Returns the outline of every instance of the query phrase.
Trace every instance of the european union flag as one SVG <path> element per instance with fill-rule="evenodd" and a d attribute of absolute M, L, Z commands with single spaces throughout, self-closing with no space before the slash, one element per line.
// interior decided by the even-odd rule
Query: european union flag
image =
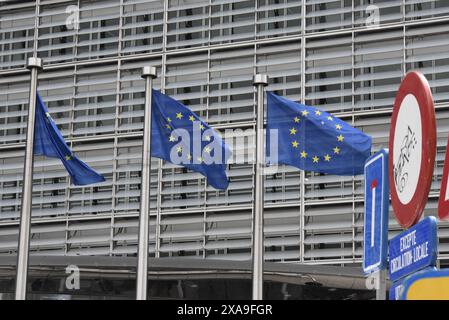
<path fill-rule="evenodd" d="M 54 158 L 59 158 L 70 175 L 74 185 L 86 185 L 105 181 L 104 177 L 96 172 L 75 156 L 65 142 L 61 134 L 49 113 L 39 94 L 37 94 L 37 99 L 35 125 L 34 152 L 35 155 L 42 155 Z"/>
<path fill-rule="evenodd" d="M 226 189 L 229 183 L 226 173 L 226 162 L 231 153 L 229 149 L 218 133 L 201 120 L 189 109 L 184 105 L 170 97 L 156 90 L 153 90 L 152 99 L 152 120 L 151 155 L 182 166 L 200 173 L 206 177 L 209 184 L 217 189 Z"/>
<path fill-rule="evenodd" d="M 276 95 L 271 92 L 267 92 L 267 153 L 270 148 L 270 144 L 278 143 L 277 161 L 275 155 L 270 155 L 269 163 L 279 163 L 293 166 L 303 170 L 338 175 L 355 175 L 364 173 L 364 163 L 370 155 L 372 141 L 370 136 L 352 127 L 343 121 L 321 110 L 291 101 Z M 276 141 L 274 135 L 276 131 L 278 136 Z M 272 136 L 273 141 L 269 140 Z M 269 130 L 277 130 L 272 132 Z"/>

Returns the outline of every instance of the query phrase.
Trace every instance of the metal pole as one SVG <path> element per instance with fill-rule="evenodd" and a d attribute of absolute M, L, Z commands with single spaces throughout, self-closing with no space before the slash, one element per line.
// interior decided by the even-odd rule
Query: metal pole
<path fill-rule="evenodd" d="M 300 262 L 304 264 L 304 253 L 305 243 L 304 245 L 305 235 L 304 231 L 305 229 L 305 181 L 306 181 L 305 177 L 306 173 L 304 170 L 300 170 L 300 189 L 301 187 L 300 194 L 300 246 Z"/>
<path fill-rule="evenodd" d="M 142 178 L 140 200 L 141 198 L 139 221 L 138 248 L 137 282 L 136 285 L 136 300 L 147 300 L 148 264 L 149 242 L 149 222 L 150 200 L 151 159 L 151 122 L 152 92 L 153 80 L 157 75 L 156 68 L 151 66 L 147 66 L 142 69 L 142 76 L 145 80 L 145 99 L 143 149 L 142 160 Z"/>
<path fill-rule="evenodd" d="M 158 177 L 157 201 L 156 216 L 156 224 L 155 245 L 155 258 L 160 258 L 160 251 L 161 241 L 160 237 L 161 231 L 161 204 L 162 198 L 161 194 L 162 186 L 162 172 L 163 160 L 159 158 Z"/>
<path fill-rule="evenodd" d="M 17 268 L 15 295 L 15 300 L 25 300 L 26 296 L 28 267 L 31 217 L 32 199 L 33 173 L 34 145 L 35 111 L 36 108 L 38 73 L 42 68 L 43 64 L 41 58 L 28 58 L 27 67 L 31 73 L 28 118 L 26 140 L 26 144 L 25 159 L 22 195 L 21 212 L 18 249 Z"/>
<path fill-rule="evenodd" d="M 253 214 L 252 265 L 253 272 L 252 279 L 252 296 L 253 300 L 263 300 L 263 277 L 264 247 L 264 234 L 263 230 L 264 224 L 263 220 L 264 200 L 264 181 L 265 153 L 264 124 L 264 87 L 268 85 L 268 76 L 264 74 L 255 74 L 253 81 L 253 85 L 257 87 L 256 142 L 256 160 L 255 183 Z"/>
<path fill-rule="evenodd" d="M 387 282 L 386 277 L 387 279 L 387 270 L 384 269 L 382 270 L 377 271 L 376 278 L 376 300 L 386 300 Z"/>

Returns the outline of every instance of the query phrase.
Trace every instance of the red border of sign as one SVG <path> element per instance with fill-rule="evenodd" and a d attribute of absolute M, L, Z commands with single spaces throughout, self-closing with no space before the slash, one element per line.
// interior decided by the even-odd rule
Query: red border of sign
<path fill-rule="evenodd" d="M 449 137 L 447 143 L 445 159 L 443 171 L 443 174 L 441 182 L 440 193 L 438 205 L 438 215 L 441 220 L 445 220 L 449 218 L 449 200 L 446 201 L 445 198 L 446 192 L 449 173 Z"/>
<path fill-rule="evenodd" d="M 403 80 L 397 93 L 394 105 L 390 130 L 389 143 L 389 178 L 392 204 L 394 213 L 399 224 L 405 228 L 409 228 L 419 221 L 427 201 L 432 179 L 436 152 L 436 125 L 434 105 L 431 90 L 427 80 L 421 72 L 413 71 L 407 74 Z M 397 119 L 400 107 L 403 100 L 408 94 L 414 95 L 418 102 L 421 116 L 422 130 L 422 153 L 421 166 L 419 174 L 419 181 L 414 194 L 410 202 L 406 205 L 402 204 L 399 199 L 395 188 L 393 172 L 393 158 L 394 154 L 393 145 Z"/>

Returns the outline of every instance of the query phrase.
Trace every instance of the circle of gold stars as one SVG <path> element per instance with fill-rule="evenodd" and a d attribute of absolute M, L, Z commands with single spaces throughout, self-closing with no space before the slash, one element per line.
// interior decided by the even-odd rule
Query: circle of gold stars
<path fill-rule="evenodd" d="M 203 122 L 196 117 L 192 114 L 186 115 L 181 112 L 177 112 L 174 116 L 175 120 L 183 120 L 184 116 L 188 117 L 188 120 L 192 122 L 192 124 L 196 121 L 200 121 L 199 127 L 202 131 L 206 129 L 206 127 Z M 172 132 L 175 128 L 175 122 L 171 117 L 167 117 L 165 126 L 170 132 L 168 138 L 169 142 L 175 143 L 178 139 L 172 135 Z M 202 154 L 210 154 L 212 151 L 211 147 L 205 146 L 202 151 Z M 179 146 L 176 148 L 176 152 L 181 155 L 184 151 L 183 147 Z M 200 163 L 204 162 L 204 157 L 198 156 L 195 160 Z M 207 134 L 204 138 L 205 141 L 210 142 L 211 140 L 211 136 Z M 188 161 L 191 161 L 193 158 L 190 153 L 186 155 Z"/>
<path fill-rule="evenodd" d="M 326 154 L 321 158 L 317 155 L 312 155 L 310 158 L 313 164 L 317 164 L 321 161 L 330 163 L 334 157 L 341 153 L 341 149 L 339 146 L 335 146 L 332 150 L 332 152 Z M 309 158 L 309 154 L 304 149 L 300 149 L 300 144 L 297 140 L 297 134 L 299 130 L 294 126 L 289 128 L 290 136 L 295 139 L 291 143 L 292 148 L 301 150 L 300 155 L 299 153 L 301 159 L 305 159 Z M 300 124 L 301 120 L 300 116 L 307 117 L 309 116 L 310 112 L 306 110 L 301 111 L 299 116 L 295 116 L 293 119 L 293 124 Z M 343 142 L 345 138 L 343 134 L 339 134 L 336 138 L 338 144 L 339 143 Z M 317 117 L 323 116 L 323 111 L 317 110 L 311 114 L 313 114 Z M 334 118 L 329 115 L 325 115 L 322 120 L 327 119 L 328 122 L 333 122 Z M 335 124 L 335 128 L 337 131 L 341 131 L 343 127 L 339 124 Z M 324 124 L 324 121 L 321 123 Z"/>

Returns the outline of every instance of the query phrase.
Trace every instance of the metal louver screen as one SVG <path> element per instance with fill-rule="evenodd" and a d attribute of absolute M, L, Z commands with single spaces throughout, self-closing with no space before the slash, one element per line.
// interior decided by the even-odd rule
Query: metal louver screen
<path fill-rule="evenodd" d="M 449 5 L 448 1 L 288 0 L 122 0 L 93 0 L 87 1 L 42 0 L 35 2 L 12 2 L 0 6 L 0 255 L 16 251 L 21 194 L 29 77 L 24 69 L 26 58 L 35 54 L 44 59 L 45 69 L 40 75 L 39 90 L 53 118 L 71 147 L 87 163 L 106 176 L 107 181 L 97 186 L 74 187 L 59 160 L 36 158 L 33 195 L 33 221 L 31 247 L 35 255 L 129 255 L 136 254 L 144 100 L 144 86 L 140 74 L 142 65 L 155 65 L 160 72 L 154 86 L 184 103 L 233 142 L 233 152 L 252 160 L 254 155 L 255 99 L 252 78 L 256 72 L 267 73 L 271 78 L 269 89 L 290 99 L 317 106 L 340 117 L 373 137 L 373 151 L 387 146 L 392 103 L 401 78 L 408 70 L 417 69 L 423 71 L 431 84 L 436 104 L 438 124 L 438 154 L 427 214 L 435 214 L 449 126 Z M 338 177 L 307 172 L 302 185 L 299 170 L 284 165 L 265 174 L 265 247 L 267 260 L 315 263 L 357 263 L 361 261 L 363 230 L 363 177 Z M 245 260 L 250 258 L 254 169 L 251 164 L 231 162 L 228 167 L 230 185 L 226 191 L 218 191 L 206 185 L 202 176 L 158 159 L 152 159 L 150 252 L 154 256 L 156 244 L 160 245 L 160 256 L 196 256 L 207 259 L 232 259 Z M 441 260 L 447 258 L 449 250 L 449 224 L 442 223 L 439 231 Z M 378 7 L 380 25 L 376 28 L 365 27 L 369 5 Z M 67 27 L 68 7 L 79 5 L 79 29 Z M 401 230 L 390 211 L 391 238 Z"/>

